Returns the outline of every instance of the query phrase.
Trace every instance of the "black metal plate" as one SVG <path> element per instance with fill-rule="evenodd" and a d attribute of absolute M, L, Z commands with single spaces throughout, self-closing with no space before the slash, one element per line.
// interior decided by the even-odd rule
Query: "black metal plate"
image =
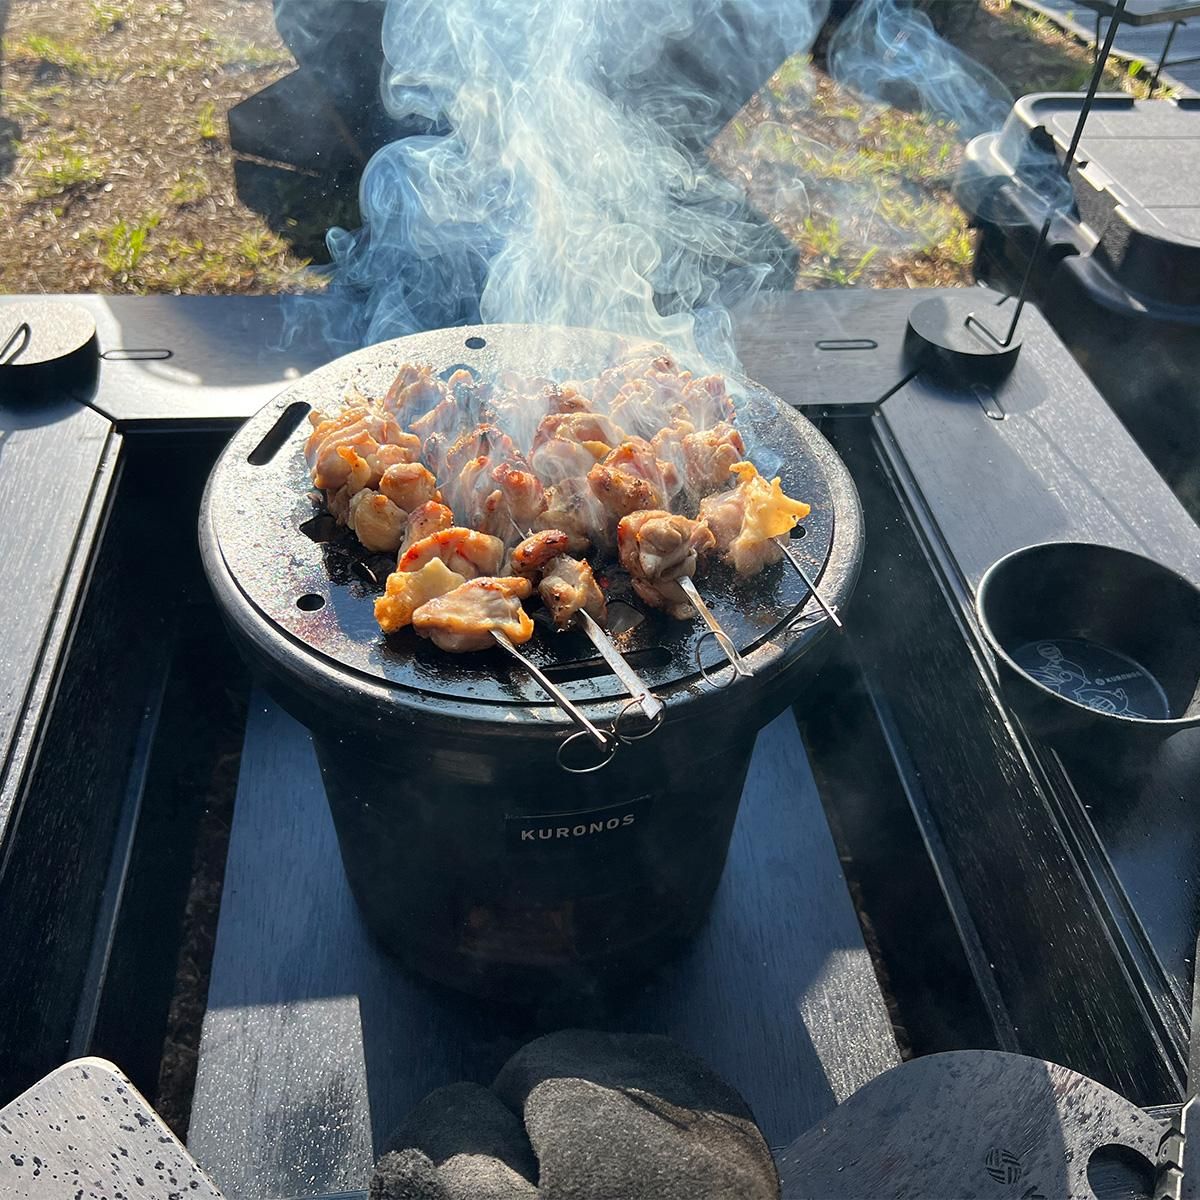
<path fill-rule="evenodd" d="M 317 513 L 302 452 L 310 427 L 303 417 L 308 408 L 336 409 L 351 383 L 368 395 L 382 395 L 404 361 L 430 362 L 443 374 L 464 365 L 485 379 L 503 368 L 564 379 L 587 376 L 641 342 L 595 331 L 524 326 L 486 326 L 435 331 L 369 347 L 319 369 L 276 398 L 238 432 L 215 469 L 210 489 L 214 525 L 225 563 L 240 589 L 262 614 L 299 641 L 347 668 L 397 685 L 445 696 L 523 704 L 547 702 L 542 692 L 499 652 L 449 656 L 408 630 L 385 640 L 374 621 L 372 600 L 378 588 L 352 574 L 350 560 L 333 545 L 316 543 L 300 529 Z M 860 536 L 856 494 L 845 467 L 815 427 L 772 394 L 748 381 L 736 381 L 742 389 L 735 402 L 748 453 L 765 475 L 780 474 L 786 491 L 813 506 L 798 548 L 834 604 L 845 602 L 856 575 Z M 823 622 L 796 634 L 783 628 L 806 601 L 806 587 L 785 562 L 743 581 L 723 568 L 713 568 L 699 583 L 713 611 L 743 653 L 761 653 L 761 662 L 810 642 L 823 631 Z M 619 643 L 651 686 L 659 690 L 697 683 L 696 651 L 705 631 L 699 620 L 677 623 L 652 612 Z M 543 630 L 522 648 L 579 700 L 611 699 L 624 694 L 620 684 L 597 660 L 584 636 Z M 268 460 L 255 466 L 247 460 L 285 414 L 297 422 Z M 715 669 L 724 661 L 710 638 L 703 648 L 704 661 Z M 320 596 L 320 607 L 300 608 L 298 598 Z M 842 525 L 834 521 L 839 508 L 853 515 Z"/>

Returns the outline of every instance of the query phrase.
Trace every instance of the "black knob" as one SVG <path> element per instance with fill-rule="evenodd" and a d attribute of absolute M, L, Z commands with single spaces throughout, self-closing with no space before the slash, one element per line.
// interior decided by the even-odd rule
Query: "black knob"
<path fill-rule="evenodd" d="M 63 299 L 22 300 L 0 306 L 0 403 L 43 403 L 66 398 L 88 401 L 95 393 L 98 381 L 100 356 L 95 322 L 87 308 Z"/>

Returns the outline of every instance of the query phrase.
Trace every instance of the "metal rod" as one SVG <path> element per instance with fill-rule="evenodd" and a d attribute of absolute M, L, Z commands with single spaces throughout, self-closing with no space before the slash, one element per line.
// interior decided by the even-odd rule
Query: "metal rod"
<path fill-rule="evenodd" d="M 824 613 L 837 629 L 844 630 L 843 623 L 837 614 L 836 608 L 827 603 L 794 551 L 786 535 L 779 535 L 775 540 L 783 551 L 788 561 L 797 572 Z"/>
<path fill-rule="evenodd" d="M 677 581 L 686 593 L 692 605 L 708 627 L 737 675 L 750 678 L 753 673 L 700 595 L 691 578 L 687 576 L 681 576 Z"/>
<path fill-rule="evenodd" d="M 0 348 L 0 365 L 10 365 L 27 349 L 31 340 L 32 332 L 31 327 L 28 322 L 22 321 L 14 327 Z"/>
<path fill-rule="evenodd" d="M 1176 32 L 1185 22 L 1176 19 L 1172 24 L 1163 49 L 1158 61 L 1149 87 L 1148 98 L 1152 98 L 1157 88 L 1162 71 L 1168 65 L 1167 60 Z"/>
<path fill-rule="evenodd" d="M 1127 0 L 1117 0 L 1102 46 L 1099 50 L 1086 94 L 1075 125 L 1072 138 L 1061 168 L 1062 177 L 1067 180 L 1102 78 L 1117 31 L 1123 19 Z M 982 332 L 992 343 L 1004 350 L 1011 345 L 1026 301 L 1035 266 L 1039 261 L 1049 234 L 1053 213 L 1048 203 L 1048 210 L 1031 254 L 1020 286 L 1015 296 L 1016 305 L 1006 333 L 1002 339 L 972 312 L 965 317 L 964 325 Z M 1097 41 L 1099 41 L 1099 14 L 1097 20 Z"/>
<path fill-rule="evenodd" d="M 578 614 L 582 626 L 595 648 L 629 692 L 630 696 L 638 700 L 647 720 L 656 720 L 665 707 L 662 701 L 653 694 L 650 689 L 624 657 L 606 632 L 586 611 L 581 609 Z"/>
<path fill-rule="evenodd" d="M 516 646 L 505 634 L 498 630 L 493 629 L 489 631 L 497 644 L 520 663 L 556 703 L 596 744 L 602 750 L 608 751 L 614 737 L 600 729 L 529 659 Z"/>

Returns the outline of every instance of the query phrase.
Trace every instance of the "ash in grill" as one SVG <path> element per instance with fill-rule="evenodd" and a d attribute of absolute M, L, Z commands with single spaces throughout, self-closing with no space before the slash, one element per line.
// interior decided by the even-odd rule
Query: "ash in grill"
<path fill-rule="evenodd" d="M 643 617 L 619 636 L 621 652 L 664 706 L 655 735 L 624 745 L 603 771 L 566 780 L 557 756 L 574 725 L 535 677 L 500 650 L 448 655 L 410 631 L 382 638 L 372 608 L 392 558 L 366 555 L 314 510 L 304 446 L 310 412 L 336 409 L 351 386 L 368 396 L 384 394 L 404 362 L 428 362 L 447 377 L 465 364 L 480 379 L 510 368 L 526 376 L 588 377 L 594 364 L 618 361 L 633 348 L 625 339 L 584 330 L 501 326 L 438 331 L 375 346 L 333 362 L 292 387 L 238 431 L 213 471 L 201 514 L 201 545 L 207 572 L 233 637 L 273 695 L 312 731 L 348 877 L 366 919 L 384 943 L 425 974 L 467 989 L 525 999 L 556 986 L 588 986 L 656 963 L 701 919 L 721 872 L 756 731 L 801 697 L 812 649 L 830 627 L 803 580 L 784 560 L 747 579 L 717 564 L 701 580 L 704 600 L 753 674 L 725 691 L 708 686 L 699 667 L 728 676 L 727 660 L 700 620 L 671 620 L 620 591 L 601 563 L 614 630 Z M 857 575 L 862 549 L 861 516 L 853 484 L 837 456 L 810 423 L 764 389 L 740 380 L 736 420 L 749 457 L 811 505 L 803 539 L 790 543 L 831 607 L 844 607 Z M 602 730 L 628 718 L 629 690 L 579 631 L 558 632 L 547 622 L 521 649 L 568 703 Z M 556 843 L 515 840 L 512 829 L 551 820 L 561 826 L 604 824 L 605 834 Z"/>

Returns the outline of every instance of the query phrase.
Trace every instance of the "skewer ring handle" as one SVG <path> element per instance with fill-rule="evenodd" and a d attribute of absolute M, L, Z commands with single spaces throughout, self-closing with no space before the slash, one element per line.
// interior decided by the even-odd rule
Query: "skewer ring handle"
<path fill-rule="evenodd" d="M 634 696 L 621 709 L 614 723 L 614 732 L 618 740 L 622 743 L 630 743 L 638 741 L 650 736 L 655 733 L 664 720 L 665 710 L 661 707 L 656 710 L 653 716 L 648 718 L 648 725 L 643 731 L 635 733 L 628 733 L 622 732 L 622 724 L 635 709 L 644 713 L 642 706 L 643 696 Z"/>
<path fill-rule="evenodd" d="M 737 672 L 732 663 L 727 661 L 726 663 L 730 668 L 731 673 L 729 677 L 722 679 L 717 673 L 720 668 L 711 670 L 704 664 L 702 651 L 707 639 L 711 638 L 721 644 L 714 630 L 706 629 L 701 635 L 696 644 L 695 651 L 696 662 L 700 673 L 705 682 L 715 689 L 722 689 L 731 685 L 737 677 Z"/>
<path fill-rule="evenodd" d="M 595 747 L 595 740 L 587 729 L 578 729 L 560 742 L 556 754 L 557 763 L 565 772 L 573 774 L 588 774 L 602 769 L 610 763 L 623 739 L 614 734 L 604 730 L 600 731 L 605 740 L 606 747 L 601 758 L 590 766 L 573 766 L 563 757 L 568 747 L 581 738 L 585 738 L 590 746 Z"/>
<path fill-rule="evenodd" d="M 798 634 L 830 618 L 818 607 L 810 609 L 806 605 L 806 610 L 802 612 L 791 621 L 786 627 L 788 634 Z"/>

